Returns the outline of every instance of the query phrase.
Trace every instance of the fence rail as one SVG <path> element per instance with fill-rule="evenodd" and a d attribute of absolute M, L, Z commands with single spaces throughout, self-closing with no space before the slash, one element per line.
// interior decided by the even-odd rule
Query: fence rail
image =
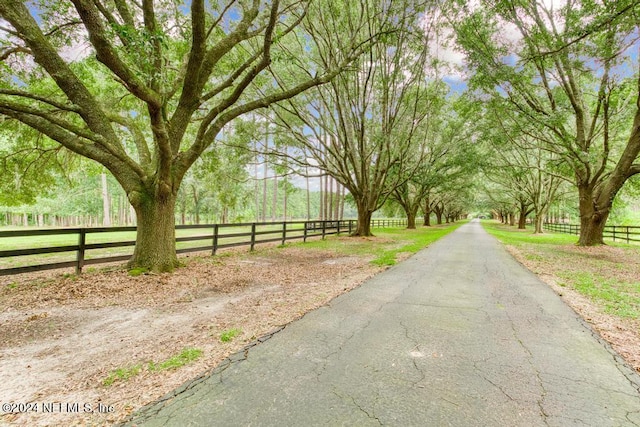
<path fill-rule="evenodd" d="M 640 242 L 640 226 L 626 226 L 608 225 L 604 227 L 603 237 L 617 241 L 622 241 L 627 243 L 636 242 L 636 243 Z M 554 231 L 564 233 L 578 235 L 580 234 L 580 225 L 568 224 L 544 223 L 544 228 L 550 231 Z"/>
<path fill-rule="evenodd" d="M 10 239 L 10 250 L 0 250 L 0 260 L 8 259 L 7 265 L 0 265 L 0 276 L 63 268 L 75 268 L 76 273 L 80 274 L 86 265 L 125 261 L 131 257 L 131 251 L 122 252 L 135 244 L 136 227 L 105 227 L 101 228 L 80 228 L 0 231 L 0 244 L 2 239 Z M 210 251 L 213 256 L 220 249 L 242 246 L 249 246 L 252 251 L 257 244 L 275 242 L 283 244 L 287 241 L 298 239 L 305 241 L 309 238 L 351 232 L 356 228 L 357 220 L 341 220 L 325 221 L 315 220 L 309 221 L 272 222 L 229 224 L 181 225 L 176 226 L 176 250 L 177 254 Z M 376 220 L 371 221 L 371 228 L 407 226 L 406 220 L 398 219 Z M 67 253 L 67 259 L 62 261 L 21 265 L 30 261 L 41 261 L 42 255 Z M 34 247 L 33 237 L 44 236 L 45 240 L 41 242 L 42 247 Z M 51 241 L 46 239 L 53 236 L 58 240 L 56 247 L 51 245 Z M 75 252 L 75 259 L 70 260 L 69 254 Z M 120 234 L 119 240 L 113 241 L 114 235 Z M 89 243 L 89 237 L 97 241 Z"/>

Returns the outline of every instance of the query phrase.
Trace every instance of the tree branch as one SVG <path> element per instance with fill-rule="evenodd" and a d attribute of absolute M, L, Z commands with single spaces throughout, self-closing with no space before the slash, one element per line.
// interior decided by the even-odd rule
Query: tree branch
<path fill-rule="evenodd" d="M 109 41 L 106 37 L 107 32 L 100 19 L 100 13 L 96 6 L 88 0 L 72 0 L 89 34 L 90 41 L 96 51 L 96 58 L 108 68 L 123 81 L 129 91 L 134 95 L 145 102 L 154 106 L 160 109 L 162 103 L 159 94 L 142 82 L 134 72 L 122 61 Z"/>

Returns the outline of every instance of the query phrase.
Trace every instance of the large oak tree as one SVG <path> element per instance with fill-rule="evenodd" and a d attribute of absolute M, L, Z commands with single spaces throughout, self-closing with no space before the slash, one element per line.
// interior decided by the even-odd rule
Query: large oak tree
<path fill-rule="evenodd" d="M 138 2 L 119 0 L 22 1 L 4 0 L 0 3 L 0 74 L 0 118 L 20 122 L 62 145 L 66 149 L 104 165 L 122 186 L 136 212 L 138 229 L 135 251 L 129 265 L 159 271 L 171 271 L 176 265 L 174 218 L 176 197 L 184 176 L 197 159 L 214 144 L 221 129 L 238 116 L 294 96 L 310 88 L 328 82 L 364 50 L 367 42 L 357 27 L 366 24 L 365 15 L 353 22 L 354 34 L 326 34 L 327 39 L 319 40 L 305 32 L 305 23 L 316 19 L 325 1 L 289 0 L 242 0 L 214 1 L 142 0 Z M 311 62 L 312 54 L 302 58 L 290 54 L 289 46 L 299 46 L 311 54 L 316 43 L 333 50 L 331 63 Z M 75 61 L 69 59 L 78 47 L 84 47 L 85 54 Z"/>

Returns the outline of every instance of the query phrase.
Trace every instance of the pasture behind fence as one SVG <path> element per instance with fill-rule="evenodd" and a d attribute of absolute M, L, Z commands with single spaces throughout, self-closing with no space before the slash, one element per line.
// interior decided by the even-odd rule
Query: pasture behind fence
<path fill-rule="evenodd" d="M 66 268 L 75 268 L 76 273 L 80 274 L 85 266 L 90 265 L 125 261 L 131 257 L 130 247 L 135 245 L 136 227 L 103 227 L 101 228 L 73 228 L 34 230 L 22 230 L 0 231 L 0 239 L 11 239 L 11 249 L 0 251 L 0 260 L 7 260 L 0 269 L 0 276 L 53 269 Z M 304 241 L 312 237 L 324 237 L 335 234 L 350 233 L 356 228 L 357 220 L 261 222 L 232 224 L 176 225 L 176 252 L 179 254 L 210 251 L 213 256 L 220 249 L 242 246 L 249 246 L 252 251 L 257 244 L 275 242 L 284 244 L 288 241 L 298 239 Z M 376 219 L 371 222 L 372 228 L 407 226 L 406 219 Z M 69 254 L 75 252 L 75 259 L 70 259 Z M 67 256 L 61 261 L 60 253 Z M 42 263 L 43 258 L 51 262 Z"/>
<path fill-rule="evenodd" d="M 606 225 L 604 228 L 603 237 L 614 241 L 619 241 L 629 243 L 640 243 L 640 226 L 630 226 Z M 554 231 L 564 233 L 576 235 L 580 235 L 580 225 L 559 223 L 544 223 L 544 228 L 550 231 Z"/>

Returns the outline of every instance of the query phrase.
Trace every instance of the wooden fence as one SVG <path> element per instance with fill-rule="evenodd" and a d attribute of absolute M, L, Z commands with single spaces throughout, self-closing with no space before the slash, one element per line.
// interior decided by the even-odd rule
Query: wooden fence
<path fill-rule="evenodd" d="M 622 241 L 627 243 L 636 242 L 640 242 L 640 226 L 626 226 L 608 225 L 604 227 L 603 237 L 615 241 Z M 544 223 L 544 228 L 550 231 L 553 231 L 577 235 L 580 235 L 580 225 L 570 224 Z"/>
<path fill-rule="evenodd" d="M 78 228 L 0 231 L 0 239 L 12 239 L 9 243 L 14 249 L 0 250 L 0 260 L 8 259 L 7 265 L 0 265 L 0 276 L 11 275 L 60 268 L 75 268 L 76 273 L 80 274 L 84 266 L 89 265 L 125 261 L 131 257 L 131 250 L 121 250 L 135 245 L 136 227 L 106 227 L 102 228 Z M 274 222 L 229 224 L 185 225 L 176 225 L 176 250 L 177 254 L 210 251 L 213 256 L 220 249 L 241 246 L 249 246 L 252 251 L 256 244 L 275 242 L 283 244 L 287 241 L 298 239 L 305 241 L 311 237 L 353 232 L 357 224 L 357 220 L 325 221 L 311 221 Z M 406 226 L 407 222 L 401 219 L 381 220 L 376 219 L 371 222 L 371 227 L 399 227 Z M 66 260 L 53 262 L 21 265 L 30 261 L 39 262 L 43 257 L 50 257 L 67 252 Z M 34 248 L 33 240 L 39 236 L 43 236 L 42 247 Z M 52 235 L 58 241 L 58 246 L 51 246 Z M 69 255 L 75 251 L 75 259 L 69 260 Z M 113 235 L 120 235 L 119 239 L 113 240 Z"/>

